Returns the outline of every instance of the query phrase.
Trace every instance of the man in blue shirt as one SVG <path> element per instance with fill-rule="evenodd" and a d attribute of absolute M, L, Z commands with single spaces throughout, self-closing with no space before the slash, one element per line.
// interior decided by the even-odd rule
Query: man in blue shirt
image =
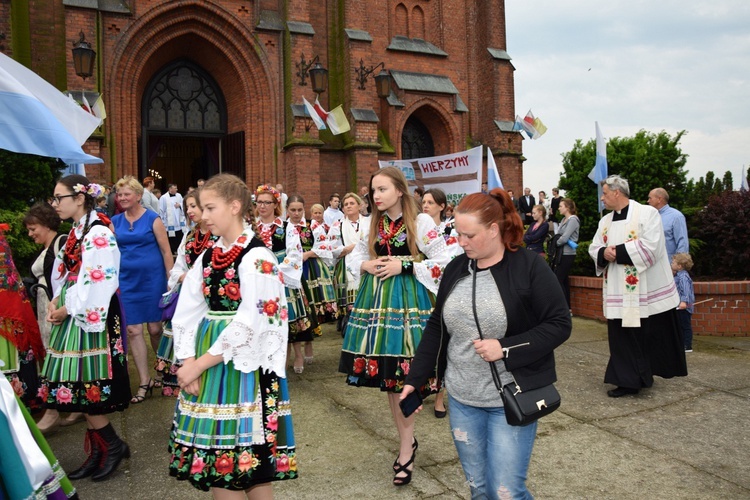
<path fill-rule="evenodd" d="M 685 217 L 681 212 L 669 206 L 669 196 L 666 190 L 662 188 L 656 188 L 650 191 L 648 198 L 648 204 L 659 211 L 662 221 L 663 229 L 665 236 L 666 249 L 670 263 L 673 256 L 677 253 L 689 253 L 689 247 L 688 236 Z"/>

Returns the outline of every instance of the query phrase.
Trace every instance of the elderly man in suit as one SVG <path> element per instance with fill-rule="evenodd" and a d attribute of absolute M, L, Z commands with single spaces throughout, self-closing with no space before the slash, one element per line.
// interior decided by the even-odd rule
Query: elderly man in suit
<path fill-rule="evenodd" d="M 536 203 L 535 199 L 531 192 L 530 188 L 524 188 L 524 195 L 518 201 L 518 209 L 522 219 L 525 225 L 529 225 L 533 223 L 532 210 Z"/>

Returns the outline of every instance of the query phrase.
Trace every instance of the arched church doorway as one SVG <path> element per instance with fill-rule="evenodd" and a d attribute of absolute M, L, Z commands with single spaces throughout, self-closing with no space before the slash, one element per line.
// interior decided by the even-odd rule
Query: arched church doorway
<path fill-rule="evenodd" d="M 402 159 L 408 159 L 421 158 L 435 156 L 435 152 L 433 140 L 429 130 L 420 119 L 413 115 L 407 119 L 402 132 L 401 145 Z"/>
<path fill-rule="evenodd" d="M 142 103 L 142 135 L 140 143 L 141 177 L 150 176 L 155 178 L 157 187 L 165 192 L 168 183 L 176 183 L 179 191 L 185 193 L 190 186 L 195 186 L 198 179 L 206 179 L 219 172 L 233 170 L 221 167 L 230 157 L 239 154 L 242 158 L 232 158 L 232 164 L 244 166 L 244 133 L 226 136 L 227 124 L 227 111 L 223 93 L 212 77 L 199 65 L 188 59 L 180 59 L 172 62 L 157 72 L 146 87 Z"/>

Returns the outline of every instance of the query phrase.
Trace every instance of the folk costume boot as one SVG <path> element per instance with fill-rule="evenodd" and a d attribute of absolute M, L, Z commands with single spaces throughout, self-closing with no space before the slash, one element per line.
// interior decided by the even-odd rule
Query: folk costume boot
<path fill-rule="evenodd" d="M 111 424 L 95 431 L 98 435 L 99 442 L 102 447 L 102 455 L 97 472 L 92 477 L 92 481 L 101 481 L 106 479 L 115 471 L 122 459 L 130 457 L 130 451 L 128 445 L 119 438 Z"/>
<path fill-rule="evenodd" d="M 99 437 L 94 429 L 87 429 L 84 444 L 84 449 L 88 456 L 84 463 L 77 469 L 67 474 L 69 479 L 74 480 L 85 478 L 93 474 L 97 471 L 102 456 L 102 452 L 98 441 Z"/>

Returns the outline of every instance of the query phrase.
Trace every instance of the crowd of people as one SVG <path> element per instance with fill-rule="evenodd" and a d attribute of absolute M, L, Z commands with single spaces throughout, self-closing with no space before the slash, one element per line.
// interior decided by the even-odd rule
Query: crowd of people
<path fill-rule="evenodd" d="M 400 445 L 392 466 L 394 486 L 411 482 L 418 448 L 414 415 L 401 410 L 409 395 L 435 396 L 434 417 L 450 416 L 456 448 L 473 497 L 531 498 L 525 484 L 537 425 L 508 425 L 496 384 L 512 382 L 525 392 L 555 382 L 554 350 L 572 334 L 569 276 L 575 258 L 580 225 L 575 202 L 553 189 L 551 200 L 541 191 L 538 203 L 528 187 L 518 200 L 510 190 L 495 189 L 465 196 L 455 208 L 440 189 L 410 191 L 402 171 L 391 166 L 378 170 L 358 193 L 331 194 L 327 208 L 284 193 L 281 185 L 260 184 L 252 192 L 243 181 L 229 174 L 218 174 L 181 197 L 174 183 L 157 199 L 152 177 L 141 183 L 128 175 L 114 184 L 115 202 L 107 208 L 105 189 L 82 176 L 70 175 L 57 182 L 51 202 L 34 205 L 23 219 L 31 238 L 44 248 L 32 266 L 37 319 L 29 322 L 30 303 L 22 286 L 13 288 L 26 311 L 26 333 L 13 342 L 14 375 L 8 382 L 31 411 L 47 408 L 37 427 L 44 432 L 85 420 L 85 460 L 68 478 L 106 480 L 131 453 L 106 416 L 144 402 L 156 389 L 177 399 L 169 440 L 169 474 L 222 498 L 269 498 L 272 481 L 297 478 L 298 470 L 287 370 L 300 374 L 314 361 L 313 345 L 324 323 L 335 323 L 343 338 L 339 366 L 348 386 L 376 388 L 385 393 Z M 691 348 L 692 332 L 680 336 L 680 327 L 689 329 L 693 302 L 690 257 L 685 251 L 680 230 L 661 225 L 661 209 L 629 200 L 627 181 L 613 175 L 604 182 L 604 204 L 613 211 L 603 218 L 589 251 L 598 272 L 606 274 L 604 310 L 609 326 L 610 358 L 605 375 L 611 398 L 632 394 L 653 384 L 653 375 L 669 377 L 686 375 L 684 352 Z M 137 391 L 131 394 L 126 355 L 131 354 L 138 378 Z M 70 494 L 73 488 L 58 471 L 55 487 Z M 157 364 L 149 368 L 144 323 Z M 669 199 L 663 188 L 652 191 L 654 205 Z M 74 221 L 69 235 L 57 234 L 62 220 Z M 7 276 L 18 275 L 9 260 Z M 488 366 L 497 367 L 498 381 Z"/>

